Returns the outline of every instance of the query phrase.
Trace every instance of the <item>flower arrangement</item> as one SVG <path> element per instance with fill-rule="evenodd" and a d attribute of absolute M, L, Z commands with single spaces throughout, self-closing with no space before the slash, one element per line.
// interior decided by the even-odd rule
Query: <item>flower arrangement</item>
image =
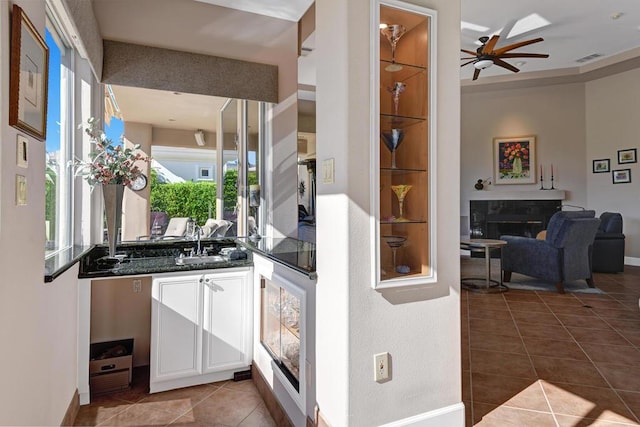
<path fill-rule="evenodd" d="M 513 162 L 517 158 L 521 158 L 521 160 L 528 160 L 529 154 L 528 144 L 524 143 L 516 142 L 518 143 L 508 143 L 501 147 L 503 151 L 503 162 L 505 165 Z"/>
<path fill-rule="evenodd" d="M 137 144 L 130 148 L 125 148 L 122 140 L 119 145 L 110 140 L 99 126 L 99 120 L 89 117 L 84 131 L 90 137 L 93 148 L 89 155 L 90 161 L 82 161 L 78 159 L 73 163 L 76 168 L 76 175 L 84 176 L 86 180 L 91 186 L 109 184 L 120 184 L 126 186 L 141 176 L 142 172 L 135 162 L 142 160 L 149 161 L 149 157 L 137 151 L 141 146 Z"/>

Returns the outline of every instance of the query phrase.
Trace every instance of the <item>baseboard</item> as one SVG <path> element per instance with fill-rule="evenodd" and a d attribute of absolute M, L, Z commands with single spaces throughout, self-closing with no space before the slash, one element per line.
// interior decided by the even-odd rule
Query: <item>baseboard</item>
<path fill-rule="evenodd" d="M 271 388 L 254 362 L 251 366 L 252 377 L 251 378 L 263 400 L 270 414 L 274 420 L 277 426 L 293 427 L 293 424 L 271 390 Z"/>
<path fill-rule="evenodd" d="M 640 266 L 640 258 L 634 257 L 625 257 L 624 259 L 624 263 L 625 265 L 636 266 Z"/>
<path fill-rule="evenodd" d="M 61 423 L 61 426 L 73 426 L 79 410 L 80 402 L 79 394 L 77 388 L 73 395 L 66 412 Z"/>
<path fill-rule="evenodd" d="M 465 409 L 464 404 L 461 402 L 456 404 L 420 414 L 411 417 L 385 424 L 380 427 L 440 427 L 444 426 L 451 427 L 465 427 Z"/>

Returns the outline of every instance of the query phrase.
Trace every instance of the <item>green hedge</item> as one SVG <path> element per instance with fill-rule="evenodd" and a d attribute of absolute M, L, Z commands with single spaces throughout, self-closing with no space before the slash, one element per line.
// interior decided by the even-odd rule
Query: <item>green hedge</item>
<path fill-rule="evenodd" d="M 198 224 L 203 224 L 209 216 L 209 211 L 211 208 L 211 216 L 215 218 L 216 208 L 216 182 L 189 182 L 168 184 L 164 183 L 158 183 L 156 172 L 151 170 L 151 190 L 150 199 L 151 211 L 166 212 L 169 217 L 190 217 L 196 220 Z M 225 173 L 224 186 L 224 209 L 230 211 L 234 209 L 237 201 L 237 170 L 229 170 Z M 249 185 L 257 184 L 257 177 L 255 172 L 250 172 L 248 178 Z"/>

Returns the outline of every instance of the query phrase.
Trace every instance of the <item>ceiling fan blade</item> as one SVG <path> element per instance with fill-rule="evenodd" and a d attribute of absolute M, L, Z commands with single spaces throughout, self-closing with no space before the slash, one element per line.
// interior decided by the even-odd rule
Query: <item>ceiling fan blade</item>
<path fill-rule="evenodd" d="M 497 65 L 507 69 L 516 73 L 519 72 L 519 69 L 512 65 L 498 58 L 494 58 L 493 60 L 495 65 Z"/>
<path fill-rule="evenodd" d="M 463 64 L 461 64 L 461 68 L 462 67 L 469 64 L 477 61 L 477 59 L 475 58 Z"/>
<path fill-rule="evenodd" d="M 547 58 L 550 56 L 547 54 L 523 53 L 506 53 L 504 54 L 498 55 L 499 58 Z"/>
<path fill-rule="evenodd" d="M 493 35 L 490 40 L 486 43 L 482 50 L 483 55 L 484 54 L 488 54 L 492 52 L 499 38 L 499 36 L 497 35 Z"/>
<path fill-rule="evenodd" d="M 465 49 L 461 49 L 462 52 L 473 56 L 477 56 L 477 52 L 466 50 Z"/>
<path fill-rule="evenodd" d="M 545 39 L 541 38 L 535 38 L 537 39 L 532 39 L 530 40 L 512 44 L 501 48 L 494 51 L 495 55 L 500 55 L 514 49 L 543 41 Z"/>
<path fill-rule="evenodd" d="M 475 69 L 473 77 L 472 81 L 473 80 L 477 80 L 477 79 L 479 75 L 481 70 L 479 69 Z"/>

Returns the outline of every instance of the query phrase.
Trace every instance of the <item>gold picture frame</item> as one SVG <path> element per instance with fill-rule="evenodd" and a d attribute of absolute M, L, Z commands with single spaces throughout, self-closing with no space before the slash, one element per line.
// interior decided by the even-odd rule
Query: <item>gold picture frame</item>
<path fill-rule="evenodd" d="M 47 90 L 49 50 L 45 42 L 22 9 L 14 3 L 13 7 L 11 35 L 10 79 L 9 114 L 9 125 L 14 127 L 42 141 L 46 139 Z"/>

